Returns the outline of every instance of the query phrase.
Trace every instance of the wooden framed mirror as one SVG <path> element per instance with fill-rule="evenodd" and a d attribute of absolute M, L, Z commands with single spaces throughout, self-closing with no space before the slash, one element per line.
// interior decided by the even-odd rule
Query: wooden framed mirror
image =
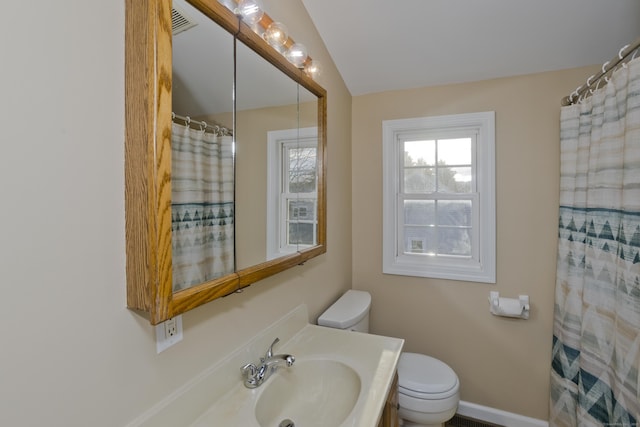
<path fill-rule="evenodd" d="M 234 64 L 234 86 L 264 80 L 263 88 L 246 89 L 247 94 L 266 89 L 269 84 L 266 74 L 246 77 L 237 58 L 254 55 L 254 64 L 244 68 L 269 69 L 274 78 L 290 80 L 292 91 L 296 97 L 296 115 L 286 127 L 296 129 L 309 126 L 308 112 L 302 120 L 300 110 L 310 107 L 317 126 L 314 202 L 298 199 L 289 202 L 289 212 L 307 212 L 307 206 L 314 206 L 312 222 L 296 219 L 295 230 L 308 230 L 313 237 L 301 244 L 274 257 L 266 255 L 267 249 L 262 247 L 255 256 L 250 254 L 255 248 L 246 237 L 250 224 L 260 222 L 264 225 L 252 233 L 257 246 L 264 246 L 263 236 L 271 226 L 265 217 L 256 217 L 256 212 L 267 212 L 261 207 L 250 214 L 247 203 L 236 195 L 233 200 L 234 226 L 242 228 L 242 232 L 234 232 L 234 251 L 242 251 L 234 260 L 232 271 L 180 289 L 174 289 L 174 248 L 172 244 L 172 198 L 175 198 L 172 165 L 172 129 L 174 118 L 173 91 L 185 85 L 186 76 L 173 71 L 173 47 L 180 44 L 172 38 L 172 0 L 126 0 L 126 80 L 125 191 L 127 259 L 127 306 L 147 315 L 153 325 L 206 303 L 239 290 L 260 280 L 298 265 L 326 251 L 326 91 L 302 71 L 291 64 L 235 15 L 216 0 L 187 0 L 188 4 L 226 35 L 230 43 L 237 43 L 237 54 L 220 59 Z M 253 149 L 249 144 L 246 129 L 254 127 L 253 116 L 256 110 L 268 108 L 268 112 L 292 109 L 284 105 L 258 107 L 250 103 L 237 109 L 245 99 L 237 100 L 233 104 L 231 132 L 234 136 L 235 169 L 234 194 L 242 188 L 242 197 L 262 201 L 267 191 L 259 189 L 267 177 L 247 179 L 243 172 L 260 154 L 260 144 L 267 145 L 267 134 L 272 129 L 265 129 Z M 244 87 L 236 93 L 243 94 Z"/>

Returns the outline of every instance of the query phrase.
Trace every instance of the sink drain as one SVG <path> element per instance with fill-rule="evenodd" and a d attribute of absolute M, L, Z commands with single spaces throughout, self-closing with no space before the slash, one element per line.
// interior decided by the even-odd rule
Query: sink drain
<path fill-rule="evenodd" d="M 295 427 L 295 425 L 293 421 L 289 419 L 284 419 L 286 420 L 281 421 L 279 425 L 279 427 Z"/>

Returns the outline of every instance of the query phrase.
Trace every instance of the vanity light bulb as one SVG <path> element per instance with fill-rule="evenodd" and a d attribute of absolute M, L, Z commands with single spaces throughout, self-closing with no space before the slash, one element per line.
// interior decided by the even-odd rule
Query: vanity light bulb
<path fill-rule="evenodd" d="M 235 10 L 236 15 L 240 15 L 243 21 L 250 26 L 254 26 L 263 18 L 264 12 L 260 0 L 239 0 L 237 6 Z"/>
<path fill-rule="evenodd" d="M 232 12 L 235 10 L 236 6 L 236 2 L 233 0 L 219 0 L 219 4 L 220 3 L 228 9 L 232 11 Z"/>
<path fill-rule="evenodd" d="M 302 68 L 304 63 L 307 58 L 307 49 L 303 44 L 299 43 L 294 43 L 288 50 L 285 55 L 286 59 L 298 68 Z"/>
<path fill-rule="evenodd" d="M 305 71 L 307 75 L 315 80 L 322 72 L 322 66 L 320 62 L 316 60 L 311 60 L 305 67 Z"/>
<path fill-rule="evenodd" d="M 283 47 L 286 43 L 288 39 L 288 31 L 285 25 L 279 22 L 272 22 L 266 29 L 263 35 L 264 39 L 273 47 L 279 49 Z"/>

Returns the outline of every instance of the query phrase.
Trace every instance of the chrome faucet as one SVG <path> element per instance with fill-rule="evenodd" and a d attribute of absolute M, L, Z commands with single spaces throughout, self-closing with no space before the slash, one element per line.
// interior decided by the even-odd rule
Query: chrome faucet
<path fill-rule="evenodd" d="M 260 359 L 260 364 L 257 366 L 251 363 L 245 365 L 240 369 L 244 380 L 244 385 L 248 388 L 255 388 L 259 386 L 265 381 L 281 366 L 291 367 L 295 361 L 295 356 L 284 354 L 273 355 L 273 346 L 280 341 L 277 337 L 267 351 L 264 357 Z"/>

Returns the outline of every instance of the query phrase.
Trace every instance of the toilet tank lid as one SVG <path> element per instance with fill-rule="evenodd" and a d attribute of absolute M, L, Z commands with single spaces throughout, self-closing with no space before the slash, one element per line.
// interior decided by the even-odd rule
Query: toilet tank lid
<path fill-rule="evenodd" d="M 349 290 L 344 294 L 318 318 L 318 325 L 336 328 L 345 329 L 355 325 L 369 313 L 371 302 L 371 296 L 367 291 Z"/>

